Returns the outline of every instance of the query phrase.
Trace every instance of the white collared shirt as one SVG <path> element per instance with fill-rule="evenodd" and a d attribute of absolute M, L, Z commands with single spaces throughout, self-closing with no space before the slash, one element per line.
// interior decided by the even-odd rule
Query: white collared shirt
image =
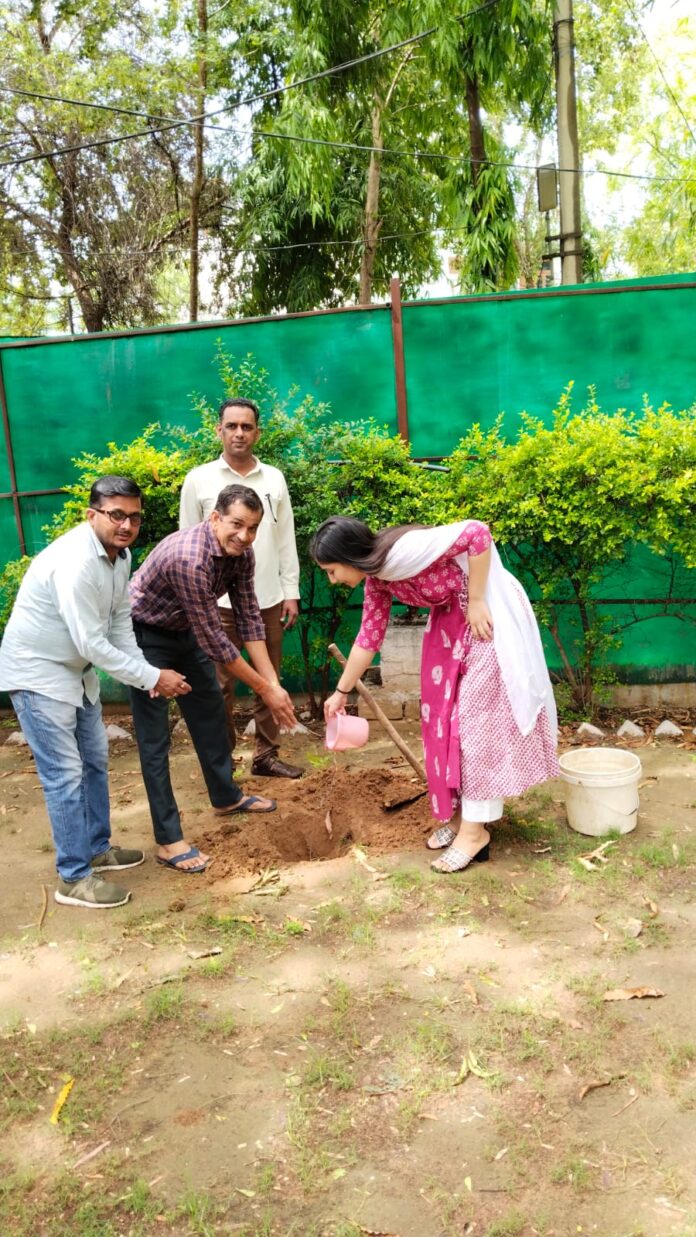
<path fill-rule="evenodd" d="M 85 693 L 93 704 L 99 697 L 99 682 L 93 667 L 98 667 L 120 682 L 148 691 L 156 686 L 160 671 L 145 661 L 135 639 L 131 621 L 128 588 L 131 561 L 129 550 L 117 556 L 113 564 L 87 521 L 56 539 L 33 559 L 22 582 L 0 646 L 0 691 L 28 690 L 80 707 Z"/>
<path fill-rule="evenodd" d="M 238 474 L 221 455 L 218 459 L 193 469 L 187 474 L 182 487 L 180 505 L 180 528 L 187 528 L 208 518 L 222 489 L 231 484 L 241 484 L 253 490 L 262 501 L 264 513 L 254 543 L 255 561 L 255 590 L 260 609 L 266 609 L 284 600 L 300 599 L 299 577 L 300 572 L 295 540 L 293 512 L 285 478 L 280 470 L 255 458 L 254 468 L 245 475 Z M 230 605 L 224 597 L 219 604 Z"/>

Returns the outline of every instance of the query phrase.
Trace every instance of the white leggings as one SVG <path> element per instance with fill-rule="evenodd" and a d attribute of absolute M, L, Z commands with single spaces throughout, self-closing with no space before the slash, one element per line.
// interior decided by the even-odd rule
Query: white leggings
<path fill-rule="evenodd" d="M 474 823 L 491 823 L 501 818 L 503 813 L 503 799 L 475 800 L 461 799 L 461 814 L 462 820 Z"/>

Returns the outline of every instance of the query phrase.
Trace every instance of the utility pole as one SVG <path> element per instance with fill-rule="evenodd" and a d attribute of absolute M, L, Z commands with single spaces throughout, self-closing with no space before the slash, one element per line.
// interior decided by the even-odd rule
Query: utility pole
<path fill-rule="evenodd" d="M 204 120 L 195 121 L 194 134 L 194 165 L 191 191 L 189 241 L 190 252 L 189 275 L 189 322 L 197 322 L 199 312 L 200 224 L 200 206 L 205 180 L 204 143 Z M 203 114 L 205 110 L 208 70 L 207 47 L 208 21 L 207 0 L 197 0 L 196 52 L 198 83 L 197 100 L 199 116 Z"/>
<path fill-rule="evenodd" d="M 554 52 L 556 80 L 559 177 L 561 284 L 576 284 L 582 281 L 582 263 L 579 176 L 579 153 L 577 120 L 572 0 L 555 0 L 554 23 Z"/>

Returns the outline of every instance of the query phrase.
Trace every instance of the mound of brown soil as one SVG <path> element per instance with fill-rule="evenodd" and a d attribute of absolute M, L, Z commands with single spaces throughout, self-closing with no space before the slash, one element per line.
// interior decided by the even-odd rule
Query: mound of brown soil
<path fill-rule="evenodd" d="M 273 794 L 279 804 L 277 812 L 255 816 L 251 814 L 226 820 L 201 838 L 202 848 L 216 859 L 210 875 L 215 879 L 230 875 L 308 860 L 325 859 L 343 855 L 354 842 L 367 847 L 374 853 L 419 846 L 433 826 L 424 785 L 406 774 L 380 768 L 355 767 L 323 770 L 306 776 L 300 781 L 279 781 L 254 788 L 258 793 Z"/>

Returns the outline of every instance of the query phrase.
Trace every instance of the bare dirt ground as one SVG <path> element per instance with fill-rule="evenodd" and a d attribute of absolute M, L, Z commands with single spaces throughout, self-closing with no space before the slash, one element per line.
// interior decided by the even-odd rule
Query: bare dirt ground
<path fill-rule="evenodd" d="M 172 768 L 189 838 L 209 848 L 215 861 L 201 878 L 155 867 L 149 821 L 133 743 L 112 747 L 114 839 L 147 848 L 147 864 L 117 877 L 134 892 L 127 908 L 98 914 L 53 903 L 53 856 L 40 790 L 27 749 L 0 747 L 0 835 L 6 876 L 0 918 L 0 1233 L 34 1237 L 225 1233 L 256 1237 L 434 1237 L 597 1234 L 601 1237 L 696 1236 L 696 996 L 694 951 L 696 847 L 696 743 L 639 745 L 643 776 L 640 825 L 593 860 L 581 861 L 597 844 L 567 828 L 560 787 L 553 782 L 513 803 L 493 835 L 492 862 L 451 878 L 431 874 L 424 845 L 431 819 L 410 768 L 373 724 L 370 745 L 358 753 L 329 757 L 315 736 L 290 738 L 283 751 L 308 769 L 302 783 L 244 780 L 244 786 L 278 796 L 276 815 L 224 823 L 213 818 L 190 743 L 177 739 Z M 639 988 L 664 994 L 607 1002 L 608 990 Z M 74 1080 L 55 1123 L 49 1119 L 68 1080 Z M 417 727 L 404 723 L 406 741 L 417 747 Z"/>

